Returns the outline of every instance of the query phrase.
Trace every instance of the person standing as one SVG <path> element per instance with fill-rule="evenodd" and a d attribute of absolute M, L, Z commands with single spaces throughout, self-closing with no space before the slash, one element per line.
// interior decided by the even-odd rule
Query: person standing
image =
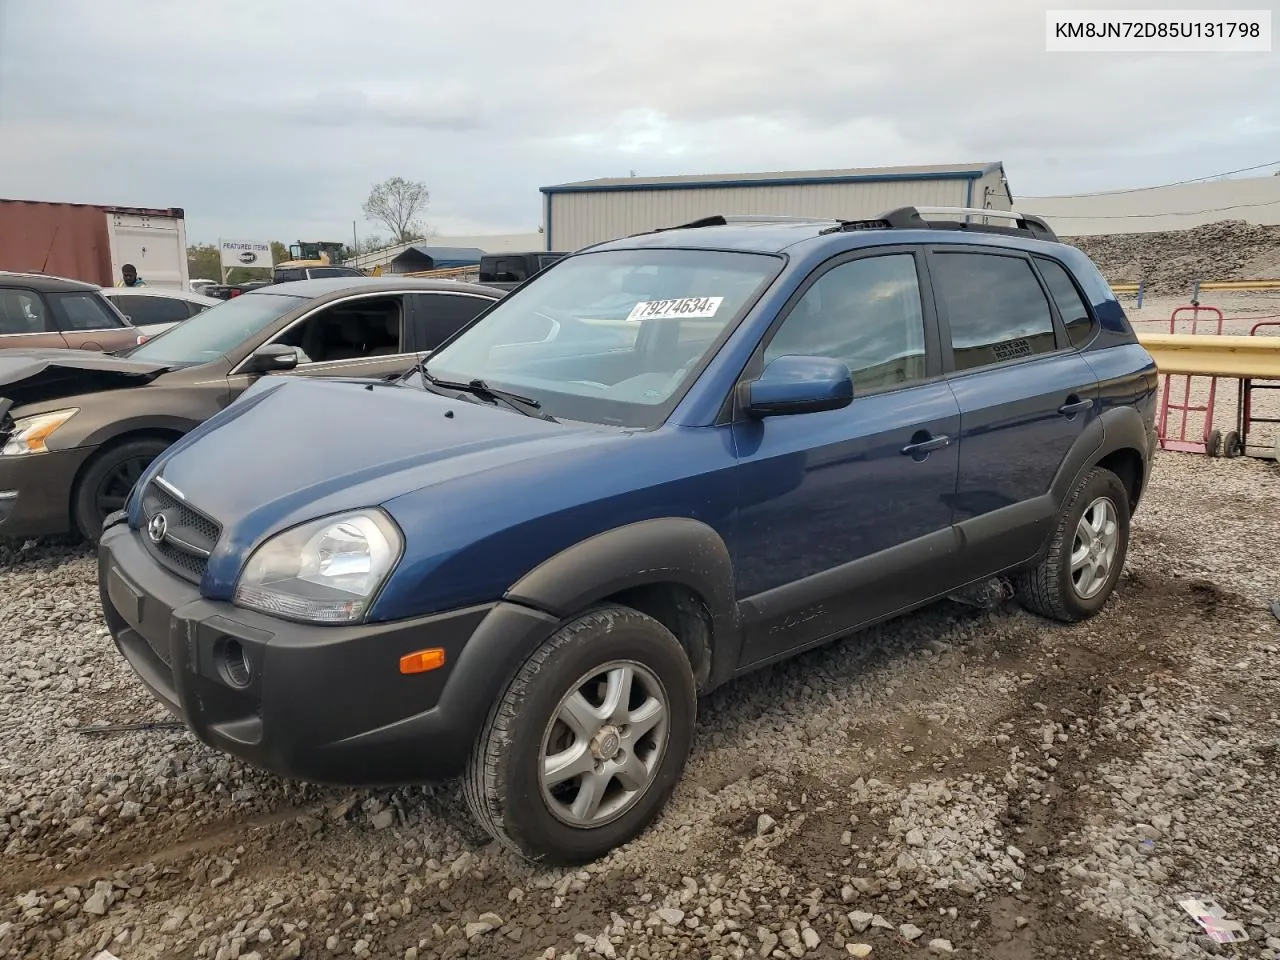
<path fill-rule="evenodd" d="M 117 282 L 116 287 L 131 287 L 146 286 L 145 282 L 138 276 L 136 268 L 133 264 L 125 264 L 122 268 L 122 280 Z"/>

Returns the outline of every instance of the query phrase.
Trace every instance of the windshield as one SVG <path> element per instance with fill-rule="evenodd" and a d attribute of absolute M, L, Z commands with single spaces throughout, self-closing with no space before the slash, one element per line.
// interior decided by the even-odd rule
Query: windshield
<path fill-rule="evenodd" d="M 245 294 L 209 308 L 170 328 L 128 353 L 129 358 L 150 361 L 172 367 L 196 365 L 209 362 L 226 353 L 259 332 L 283 314 L 308 302 L 307 298 L 275 294 Z"/>
<path fill-rule="evenodd" d="M 723 251 L 642 249 L 581 254 L 557 263 L 517 292 L 499 302 L 476 323 L 430 358 L 428 372 L 440 381 L 467 382 L 475 379 L 538 400 L 550 416 L 628 426 L 652 426 L 666 417 L 704 361 L 763 288 L 776 276 L 783 263 L 781 257 Z"/>

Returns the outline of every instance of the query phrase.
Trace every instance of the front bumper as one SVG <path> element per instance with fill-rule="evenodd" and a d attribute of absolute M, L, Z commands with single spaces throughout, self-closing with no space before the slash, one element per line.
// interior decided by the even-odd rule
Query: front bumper
<path fill-rule="evenodd" d="M 145 552 L 137 533 L 121 522 L 105 530 L 99 543 L 99 587 L 105 618 L 118 649 L 153 694 L 206 744 L 281 775 L 319 782 L 368 786 L 437 781 L 460 774 L 493 700 L 521 660 L 557 625 L 549 616 L 517 605 L 497 603 L 392 623 L 338 627 L 295 624 L 201 597 L 197 587 L 168 573 Z M 444 647 L 447 664 L 434 672 L 400 675 L 400 657 L 426 647 Z"/>
<path fill-rule="evenodd" d="M 77 473 L 96 448 L 87 447 L 10 457 L 0 457 L 0 493 L 17 495 L 0 497 L 0 537 L 33 537 L 63 534 L 71 531 L 71 492 Z"/>

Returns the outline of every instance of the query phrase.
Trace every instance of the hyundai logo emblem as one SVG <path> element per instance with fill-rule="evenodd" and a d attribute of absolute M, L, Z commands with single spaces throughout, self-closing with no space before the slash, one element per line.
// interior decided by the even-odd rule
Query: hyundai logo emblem
<path fill-rule="evenodd" d="M 167 534 L 167 519 L 163 513 L 158 513 L 148 522 L 147 531 L 150 540 L 154 543 L 159 544 L 164 540 Z"/>

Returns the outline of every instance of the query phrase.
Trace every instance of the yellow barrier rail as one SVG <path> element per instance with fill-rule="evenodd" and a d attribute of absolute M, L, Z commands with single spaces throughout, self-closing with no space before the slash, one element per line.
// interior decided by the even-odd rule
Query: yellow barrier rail
<path fill-rule="evenodd" d="M 1194 281 L 1191 297 L 1192 303 L 1199 302 L 1201 291 L 1246 292 L 1280 292 L 1280 279 L 1252 279 L 1246 280 Z"/>
<path fill-rule="evenodd" d="M 1112 283 L 1110 286 L 1113 292 L 1119 294 L 1136 294 L 1142 285 L 1138 283 Z"/>
<path fill-rule="evenodd" d="M 1173 374 L 1214 376 L 1241 379 L 1280 379 L 1280 337 L 1235 335 L 1147 334 L 1138 334 L 1138 341 L 1153 356 L 1160 374 Z"/>
<path fill-rule="evenodd" d="M 1197 287 L 1201 290 L 1240 291 L 1261 290 L 1280 290 L 1280 279 L 1255 279 L 1245 280 L 1200 281 Z"/>

